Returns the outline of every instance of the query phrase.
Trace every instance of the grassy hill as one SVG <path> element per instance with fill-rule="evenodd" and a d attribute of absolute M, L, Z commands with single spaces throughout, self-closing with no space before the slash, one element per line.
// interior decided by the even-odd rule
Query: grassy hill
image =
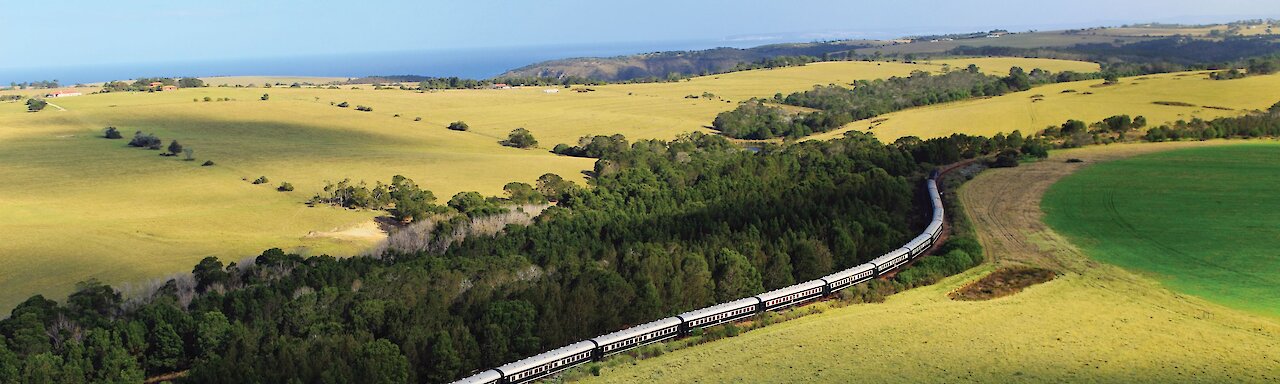
<path fill-rule="evenodd" d="M 1280 75 L 1257 76 L 1227 81 L 1209 80 L 1207 72 L 1184 72 L 1125 78 L 1118 85 L 1104 86 L 1102 80 L 1097 80 L 1052 84 L 997 97 L 937 105 L 901 111 L 850 124 L 844 129 L 816 135 L 819 139 L 837 137 L 850 129 L 869 130 L 882 140 L 891 141 L 903 136 L 936 137 L 958 132 L 979 135 L 990 135 L 1020 130 L 1026 134 L 1073 119 L 1094 122 L 1116 114 L 1143 115 L 1153 125 L 1195 118 L 1211 119 L 1217 117 L 1238 115 L 1254 109 L 1266 109 L 1280 100 L 1280 94 L 1273 91 L 1280 86 Z M 1171 102 L 1186 103 L 1192 106 L 1159 105 L 1155 102 Z"/>
<path fill-rule="evenodd" d="M 1280 295 L 1273 294 L 1280 288 L 1280 258 L 1275 251 L 1280 245 L 1280 238 L 1275 229 L 1280 227 L 1280 215 L 1272 208 L 1280 205 L 1280 196 L 1274 193 L 1280 186 L 1280 182 L 1272 176 L 1280 172 L 1280 146 L 1269 144 L 1202 148 L 1155 154 L 1088 167 L 1054 185 L 1046 194 L 1043 204 L 1046 222 L 1096 259 L 1146 273 L 1174 289 L 1237 308 L 1280 317 Z"/>
<path fill-rule="evenodd" d="M 1207 144 L 1200 142 L 1101 146 L 1053 152 L 1047 161 L 983 172 L 958 192 L 988 252 L 989 264 L 934 285 L 891 296 L 885 303 L 854 305 L 749 332 L 740 336 L 667 353 L 662 356 L 605 369 L 600 376 L 583 380 L 590 383 L 659 382 L 1003 382 L 1271 382 L 1280 377 L 1280 320 L 1241 312 L 1197 298 L 1171 292 L 1157 281 L 1114 266 L 1096 262 L 1041 222 L 1040 196 L 1056 181 L 1081 168 L 1080 164 L 1064 163 L 1064 158 L 1082 158 L 1089 164 L 1146 153 Z M 963 302 L 950 300 L 946 295 L 1000 266 L 1030 265 L 1058 270 L 1063 276 L 1012 296 L 986 301 Z"/>
<path fill-rule="evenodd" d="M 667 138 L 704 128 L 719 113 L 748 98 L 807 89 L 813 85 L 905 75 L 915 70 L 939 70 L 940 64 L 836 62 L 789 68 L 740 72 L 670 83 L 597 86 L 590 93 L 560 88 L 523 88 L 503 90 L 458 90 L 424 93 L 396 90 L 351 89 L 211 87 L 152 93 L 111 93 L 50 100 L 67 111 L 51 107 L 40 113 L 27 113 L 22 102 L 0 103 L 0 179 L 0 252 L 0 308 L 7 308 L 37 292 L 59 299 L 78 281 L 94 277 L 117 286 L 189 270 L 198 259 L 213 255 L 231 262 L 274 246 L 309 254 L 353 255 L 381 238 L 372 220 L 376 213 L 306 206 L 302 203 L 324 187 L 325 180 L 387 181 L 395 174 L 407 175 L 445 201 L 456 192 L 473 190 L 496 196 L 509 181 L 531 182 L 548 171 L 581 183 L 593 160 L 554 156 L 546 150 L 558 143 L 575 143 L 582 135 L 623 133 L 629 138 Z M 196 162 L 157 156 L 157 152 L 125 147 L 125 140 L 106 140 L 99 136 L 105 126 L 115 126 L 128 137 L 135 131 L 153 132 L 166 142 L 174 138 L 195 151 Z M 499 146 L 498 141 L 517 126 L 531 130 L 543 149 L 523 150 Z M 1006 71 L 1008 65 L 1070 67 L 1091 66 L 1076 61 L 977 60 L 989 70 Z M 294 79 L 256 77 L 221 80 L 260 84 L 265 81 L 291 83 Z M 443 128 L 457 119 L 468 122 L 471 132 L 455 132 Z M 274 187 L 285 180 L 295 185 L 296 192 L 276 192 Z M 247 181 L 264 175 L 272 182 L 254 186 Z M 356 104 L 374 107 L 372 112 L 354 111 Z M 205 160 L 214 160 L 216 167 L 200 167 Z M 350 109 L 330 105 L 346 101 Z"/>

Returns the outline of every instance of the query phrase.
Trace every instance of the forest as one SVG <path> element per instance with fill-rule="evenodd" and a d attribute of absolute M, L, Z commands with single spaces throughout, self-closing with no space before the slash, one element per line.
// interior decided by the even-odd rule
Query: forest
<path fill-rule="evenodd" d="M 671 141 L 612 139 L 590 152 L 599 157 L 587 189 L 547 175 L 535 186 L 515 185 L 509 193 L 529 201 L 556 200 L 527 226 L 511 224 L 491 235 L 472 235 L 449 246 L 418 251 L 389 251 L 374 257 L 302 257 L 271 248 L 256 257 L 229 263 L 206 257 L 187 275 L 156 283 L 149 293 L 131 298 L 100 282 L 86 281 L 62 303 L 36 295 L 17 306 L 0 324 L 0 383 L 139 382 L 142 378 L 176 374 L 185 382 L 445 382 L 472 372 L 608 331 L 813 278 L 866 261 L 901 244 L 922 227 L 928 215 L 921 179 L 936 164 L 1010 149 L 1026 141 L 958 136 L 930 140 L 908 139 L 885 145 L 866 134 L 853 133 L 840 140 L 769 147 L 757 153 L 743 150 L 721 136 L 692 133 Z M 454 196 L 431 234 L 447 238 L 490 211 L 467 210 L 467 201 L 493 202 L 478 195 Z M 393 191 L 420 193 L 407 179 L 395 179 L 386 189 L 389 200 Z"/>

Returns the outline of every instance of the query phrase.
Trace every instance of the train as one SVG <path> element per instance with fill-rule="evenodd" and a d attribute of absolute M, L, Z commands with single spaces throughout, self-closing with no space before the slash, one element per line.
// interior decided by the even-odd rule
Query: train
<path fill-rule="evenodd" d="M 687 312 L 575 343 L 478 373 L 455 382 L 455 384 L 515 384 L 532 382 L 561 372 L 575 366 L 595 361 L 642 346 L 689 335 L 698 330 L 745 319 L 770 311 L 778 311 L 819 299 L 844 289 L 884 275 L 923 255 L 937 243 L 943 232 L 945 214 L 937 183 L 940 172 L 935 169 L 925 182 L 932 208 L 931 220 L 922 233 L 901 247 L 863 264 L 816 279 L 741 299 Z"/>

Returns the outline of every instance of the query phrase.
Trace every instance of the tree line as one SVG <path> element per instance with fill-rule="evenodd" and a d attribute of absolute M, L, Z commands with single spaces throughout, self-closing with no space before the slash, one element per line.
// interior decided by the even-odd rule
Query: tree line
<path fill-rule="evenodd" d="M 906 77 L 894 77 L 854 83 L 852 89 L 837 85 L 816 86 L 811 90 L 793 93 L 784 97 L 780 94 L 767 102 L 816 109 L 816 112 L 794 113 L 758 99 L 743 103 L 736 109 L 719 114 L 712 123 L 715 128 L 729 137 L 758 140 L 779 137 L 796 138 L 836 129 L 852 122 L 912 107 L 955 101 L 984 96 L 996 96 L 1015 91 L 1028 90 L 1033 84 L 1053 82 L 1058 78 L 1047 71 L 1036 69 L 1029 73 L 1018 67 L 1011 68 L 1009 75 L 1004 77 L 983 74 L 977 66 L 971 65 L 964 69 L 936 75 L 919 70 Z"/>

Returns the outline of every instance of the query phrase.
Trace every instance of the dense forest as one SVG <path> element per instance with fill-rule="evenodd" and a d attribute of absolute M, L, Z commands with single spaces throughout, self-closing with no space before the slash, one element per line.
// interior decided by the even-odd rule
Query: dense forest
<path fill-rule="evenodd" d="M 900 245 L 924 224 L 922 177 L 933 164 L 1005 150 L 1023 143 L 1023 138 L 994 140 L 960 135 L 932 140 L 904 139 L 888 146 L 857 132 L 839 140 L 770 147 L 758 153 L 745 151 L 719 136 L 693 133 L 672 141 L 643 140 L 627 145 L 624 137 L 591 154 L 600 155 L 589 187 L 583 188 L 550 175 L 521 191 L 558 202 L 526 225 L 510 225 L 491 233 L 451 238 L 491 212 L 470 212 L 450 200 L 456 215 L 440 215 L 427 236 L 460 239 L 449 246 L 416 251 L 389 251 L 377 257 L 303 257 L 272 249 L 256 257 L 225 265 L 212 257 L 199 262 L 189 275 L 158 283 L 151 293 L 130 299 L 100 282 L 85 282 L 63 303 L 36 295 L 16 307 L 0 324 L 0 383 L 136 382 L 143 378 L 183 371 L 187 382 L 445 382 L 470 372 L 632 324 L 806 280 L 861 263 Z M 407 179 L 395 179 L 386 190 L 417 191 Z"/>
<path fill-rule="evenodd" d="M 1142 139 L 1155 142 L 1185 140 L 1204 140 L 1224 138 L 1243 138 L 1280 137 L 1280 103 L 1276 103 L 1266 111 L 1261 111 L 1237 117 L 1224 117 L 1206 121 L 1202 119 L 1196 118 L 1190 121 L 1181 121 L 1152 128 L 1147 131 Z"/>
<path fill-rule="evenodd" d="M 770 102 L 819 110 L 814 112 L 794 113 L 780 107 L 768 105 L 765 100 L 754 100 L 743 103 L 737 109 L 719 114 L 712 125 L 728 137 L 757 140 L 778 137 L 796 138 L 839 128 L 851 122 L 912 107 L 956 101 L 976 97 L 1001 95 L 1010 92 L 1030 89 L 1031 85 L 1057 81 L 1059 77 L 1038 68 L 1029 73 L 1018 67 L 1013 67 L 1007 77 L 1000 77 L 983 74 L 978 67 L 971 65 L 966 68 L 937 75 L 917 70 L 909 76 L 856 82 L 851 89 L 838 85 L 816 86 L 811 90 L 793 93 L 785 97 L 777 95 Z"/>

